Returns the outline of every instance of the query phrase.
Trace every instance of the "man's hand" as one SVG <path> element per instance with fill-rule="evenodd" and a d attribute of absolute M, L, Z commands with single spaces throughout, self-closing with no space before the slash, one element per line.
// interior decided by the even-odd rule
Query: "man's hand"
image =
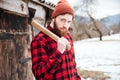
<path fill-rule="evenodd" d="M 62 37 L 58 40 L 57 45 L 57 50 L 59 50 L 63 55 L 64 50 L 65 51 L 67 43 L 68 44 L 69 43 L 67 39 L 63 37 Z"/>

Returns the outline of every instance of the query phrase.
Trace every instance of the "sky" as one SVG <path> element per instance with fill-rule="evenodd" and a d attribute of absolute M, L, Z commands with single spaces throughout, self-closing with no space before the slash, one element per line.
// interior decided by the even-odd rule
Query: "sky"
<path fill-rule="evenodd" d="M 109 16 L 117 14 L 120 14 L 120 0 L 97 0 L 97 2 L 93 7 L 94 12 L 92 14 L 93 17 L 97 19 L 98 19 Z M 79 6 L 80 0 L 68 0 L 68 1 L 73 7 L 78 4 Z M 55 3 L 55 4 L 60 0 L 48 0 L 51 2 Z M 79 11 L 76 12 L 76 14 L 83 15 L 85 14 L 81 13 L 83 12 L 79 10 Z"/>
<path fill-rule="evenodd" d="M 116 14 L 120 14 L 120 0 L 98 0 L 98 5 L 94 7 L 96 12 L 95 14 L 94 14 L 96 18 L 99 18 L 108 16 Z"/>

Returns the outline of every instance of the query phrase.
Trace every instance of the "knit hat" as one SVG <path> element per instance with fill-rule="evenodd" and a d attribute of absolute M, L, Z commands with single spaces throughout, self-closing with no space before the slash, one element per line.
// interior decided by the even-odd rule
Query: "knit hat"
<path fill-rule="evenodd" d="M 54 18 L 58 16 L 59 15 L 61 15 L 67 13 L 73 14 L 71 15 L 74 16 L 74 11 L 70 4 L 65 0 L 60 0 L 57 4 L 52 14 L 51 18 Z"/>

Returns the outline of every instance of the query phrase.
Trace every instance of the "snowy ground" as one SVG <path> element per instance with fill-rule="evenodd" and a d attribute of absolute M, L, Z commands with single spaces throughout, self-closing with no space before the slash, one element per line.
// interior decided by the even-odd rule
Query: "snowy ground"
<path fill-rule="evenodd" d="M 80 67 L 80 69 L 90 70 L 97 71 L 101 71 L 110 76 L 111 76 L 111 79 L 108 80 L 120 80 L 120 34 L 114 34 L 116 35 L 107 36 L 103 37 L 103 41 L 99 41 L 99 38 L 90 39 L 78 41 L 74 43 L 75 50 L 75 54 L 76 58 L 77 67 Z"/>

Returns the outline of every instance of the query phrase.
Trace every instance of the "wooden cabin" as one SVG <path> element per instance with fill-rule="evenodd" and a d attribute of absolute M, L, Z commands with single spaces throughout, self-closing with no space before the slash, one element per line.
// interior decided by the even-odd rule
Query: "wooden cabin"
<path fill-rule="evenodd" d="M 28 7 L 31 8 L 35 9 L 36 11 L 34 17 L 35 20 L 41 24 L 46 27 L 46 26 L 51 20 L 51 15 L 54 9 L 55 5 L 51 3 L 44 0 L 32 0 L 28 3 Z M 31 35 L 35 36 L 39 31 L 33 27 L 31 28 L 33 28 L 32 31 L 33 34 Z"/>
<path fill-rule="evenodd" d="M 28 8 L 30 7 L 31 8 L 36 9 L 36 11 L 34 19 L 38 21 L 41 24 L 45 26 L 46 25 L 49 20 L 50 22 L 50 16 L 54 8 L 54 6 L 45 2 L 44 0 L 24 0 L 0 0 L 0 80 L 34 80 L 34 78 L 31 69 L 30 52 L 30 44 L 32 37 L 33 34 L 33 38 L 36 33 L 37 35 L 37 33 L 30 24 L 28 24 L 29 12 Z"/>

